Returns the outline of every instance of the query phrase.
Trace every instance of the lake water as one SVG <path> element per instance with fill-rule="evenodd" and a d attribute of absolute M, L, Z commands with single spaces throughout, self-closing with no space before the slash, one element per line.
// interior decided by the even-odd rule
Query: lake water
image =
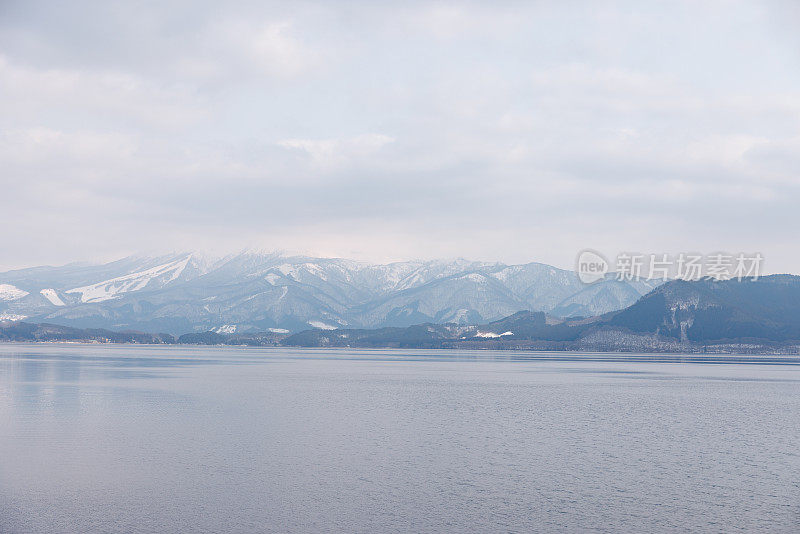
<path fill-rule="evenodd" d="M 800 361 L 788 359 L 667 357 L 444 351 L 197 348 L 129 346 L 0 344 L 0 531 L 7 532 L 637 532 L 797 532 L 800 525 Z"/>

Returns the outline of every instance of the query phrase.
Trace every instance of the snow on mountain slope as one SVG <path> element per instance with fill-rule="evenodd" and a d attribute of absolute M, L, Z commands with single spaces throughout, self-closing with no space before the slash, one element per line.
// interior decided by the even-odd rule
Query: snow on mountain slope
<path fill-rule="evenodd" d="M 603 287 L 603 282 L 587 287 L 572 272 L 537 263 L 510 265 L 462 260 L 413 261 L 376 265 L 344 259 L 281 255 L 276 253 L 246 252 L 221 258 L 202 257 L 195 254 L 175 254 L 154 258 L 133 257 L 98 266 L 43 267 L 0 273 L 2 282 L 18 291 L 13 301 L 0 299 L 0 312 L 28 316 L 29 320 L 84 327 L 165 331 L 178 334 L 235 326 L 238 332 L 275 329 L 295 331 L 308 328 L 312 321 L 331 326 L 367 327 L 404 326 L 425 322 L 475 324 L 498 319 L 524 309 L 561 316 L 590 315 L 618 310 L 631 304 L 652 286 L 644 283 L 621 282 Z"/>
<path fill-rule="evenodd" d="M 415 269 L 405 277 L 398 282 L 393 289 L 398 290 L 403 290 L 421 286 L 430 282 L 466 272 L 482 271 L 501 265 L 496 263 L 475 262 L 463 259 L 459 259 L 451 261 L 442 261 L 442 260 L 423 262 Z"/>
<path fill-rule="evenodd" d="M 328 330 L 334 330 L 339 327 L 337 327 L 318 320 L 312 320 L 307 322 L 311 327 L 319 329 Z"/>
<path fill-rule="evenodd" d="M 365 310 L 357 320 L 366 326 L 374 326 L 386 324 L 393 326 L 406 326 L 417 323 L 428 322 L 457 322 L 461 324 L 472 324 L 505 316 L 526 307 L 526 303 L 520 300 L 497 280 L 485 273 L 470 272 L 434 280 L 421 286 L 395 293 Z"/>
<path fill-rule="evenodd" d="M 529 304 L 528 308 L 532 310 L 550 311 L 566 298 L 583 290 L 586 286 L 582 284 L 574 272 L 555 268 L 551 266 L 539 263 L 531 263 L 522 265 L 506 266 L 492 272 L 491 275 L 498 280 L 511 291 Z"/>
<path fill-rule="evenodd" d="M 656 281 L 621 281 L 610 277 L 605 280 L 599 281 L 589 285 L 582 285 L 580 290 L 566 298 L 550 311 L 551 314 L 561 317 L 591 316 L 598 315 L 624 308 L 633 304 L 641 297 L 659 285 Z"/>
<path fill-rule="evenodd" d="M 81 287 L 66 290 L 65 293 L 79 293 L 82 303 L 95 303 L 117 298 L 122 294 L 143 289 L 151 284 L 161 287 L 177 279 L 186 267 L 192 256 L 188 256 L 183 259 L 154 267 L 143 271 L 136 272 L 123 276 Z"/>
<path fill-rule="evenodd" d="M 61 298 L 57 294 L 53 288 L 48 288 L 40 290 L 40 294 L 46 298 L 49 302 L 56 306 L 64 306 L 65 304 Z"/>
<path fill-rule="evenodd" d="M 29 294 L 27 291 L 22 290 L 15 286 L 10 284 L 0 284 L 0 300 L 5 301 L 13 301 L 21 298 Z"/>

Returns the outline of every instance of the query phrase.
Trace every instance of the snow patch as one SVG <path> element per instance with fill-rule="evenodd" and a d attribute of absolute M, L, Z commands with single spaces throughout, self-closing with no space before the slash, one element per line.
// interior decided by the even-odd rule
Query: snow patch
<path fill-rule="evenodd" d="M 287 276 L 297 281 L 301 270 L 304 271 L 325 281 L 328 280 L 326 273 L 319 265 L 307 262 L 299 265 L 294 265 L 286 263 L 280 265 L 275 268 L 285 276 Z"/>
<path fill-rule="evenodd" d="M 12 285 L 8 284 L 0 284 L 0 300 L 5 301 L 11 301 L 19 299 L 29 294 L 29 293 Z"/>
<path fill-rule="evenodd" d="M 237 325 L 233 324 L 228 324 L 221 326 L 214 330 L 216 333 L 221 334 L 231 334 L 235 333 L 237 329 Z"/>
<path fill-rule="evenodd" d="M 318 277 L 324 281 L 329 280 L 323 268 L 316 264 L 312 263 L 304 263 L 303 268 L 308 272 Z"/>
<path fill-rule="evenodd" d="M 333 330 L 337 329 L 337 327 L 323 322 L 315 320 L 316 321 L 308 321 L 309 325 L 315 328 L 326 330 Z"/>
<path fill-rule="evenodd" d="M 285 276 L 288 276 L 292 278 L 296 278 L 297 269 L 291 264 L 281 264 L 275 268 Z"/>
<path fill-rule="evenodd" d="M 508 269 L 504 269 L 502 270 L 491 274 L 491 276 L 498 280 L 502 282 L 508 282 L 510 273 Z"/>
<path fill-rule="evenodd" d="M 58 296 L 54 289 L 50 288 L 40 290 L 40 294 L 45 298 L 52 304 L 56 306 L 64 306 L 65 304 L 62 299 Z"/>
<path fill-rule="evenodd" d="M 0 321 L 20 321 L 26 318 L 28 316 L 23 315 L 13 314 L 0 314 Z"/>
<path fill-rule="evenodd" d="M 185 268 L 191 256 L 187 256 L 185 259 L 165 264 L 142 271 L 104 281 L 91 285 L 70 289 L 65 293 L 80 293 L 82 303 L 101 302 L 117 298 L 123 293 L 135 291 L 142 289 L 155 279 L 162 278 L 162 287 L 178 278 Z"/>
<path fill-rule="evenodd" d="M 486 338 L 499 338 L 505 336 L 513 335 L 513 331 L 507 331 L 501 334 L 499 334 L 492 332 L 481 332 L 479 331 L 475 336 L 475 337 Z"/>
<path fill-rule="evenodd" d="M 278 328 L 268 328 L 268 331 L 274 333 L 284 334 L 288 334 L 290 331 L 286 329 Z"/>

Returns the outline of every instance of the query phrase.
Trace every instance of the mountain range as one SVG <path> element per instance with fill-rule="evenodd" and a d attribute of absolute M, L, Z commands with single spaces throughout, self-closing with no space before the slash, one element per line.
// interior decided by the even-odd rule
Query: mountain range
<path fill-rule="evenodd" d="M 800 345 L 800 276 L 773 275 L 756 279 L 718 281 L 709 279 L 694 281 L 674 280 L 661 285 L 624 310 L 587 318 L 554 318 L 542 312 L 523 311 L 484 325 L 422 324 L 404 328 L 360 329 L 343 329 L 332 331 L 306 330 L 281 340 L 283 345 L 307 346 L 402 347 L 407 348 L 473 348 L 608 351 L 671 352 L 786 352 L 796 354 Z"/>
<path fill-rule="evenodd" d="M 797 354 L 800 349 L 800 276 L 773 275 L 756 279 L 721 281 L 707 279 L 696 281 L 670 281 L 656 288 L 625 309 L 588 318 L 558 318 L 542 312 L 521 311 L 498 320 L 482 324 L 426 323 L 404 326 L 369 328 L 308 329 L 292 334 L 285 332 L 193 332 L 180 335 L 126 332 L 7 321 L 0 322 L 0 340 L 23 341 L 74 341 L 251 345 L 275 345 L 307 347 L 481 348 L 502 349 L 587 351 L 767 353 Z"/>
<path fill-rule="evenodd" d="M 102 265 L 72 264 L 56 267 L 37 267 L 0 273 L 0 320 L 42 322 L 82 328 L 178 333 L 213 331 L 222 334 L 254 332 L 290 333 L 310 329 L 403 327 L 422 323 L 472 325 L 494 321 L 526 309 L 562 318 L 594 316 L 628 307 L 659 284 L 655 281 L 619 281 L 610 277 L 590 285 L 583 284 L 574 272 L 539 263 L 512 265 L 458 259 L 450 261 L 410 261 L 376 265 L 351 260 L 288 256 L 277 253 L 247 252 L 216 259 L 194 253 L 179 253 L 156 257 L 131 257 Z"/>

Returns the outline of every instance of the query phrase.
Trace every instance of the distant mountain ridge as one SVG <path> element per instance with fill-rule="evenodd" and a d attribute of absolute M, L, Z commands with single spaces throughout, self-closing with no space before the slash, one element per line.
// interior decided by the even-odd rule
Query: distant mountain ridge
<path fill-rule="evenodd" d="M 72 264 L 60 267 L 38 267 L 0 273 L 0 320 L 20 320 L 61 324 L 75 327 L 174 333 L 217 331 L 226 333 L 263 331 L 294 332 L 308 329 L 399 327 L 428 322 L 437 323 L 477 324 L 501 318 L 522 310 L 542 311 L 556 317 L 591 316 L 628 307 L 659 283 L 647 281 L 623 282 L 609 279 L 587 286 L 573 272 L 538 263 L 511 265 L 463 260 L 441 261 L 413 261 L 376 265 L 348 260 L 289 256 L 273 253 L 248 252 L 217 259 L 190 253 L 173 254 L 157 257 L 132 257 L 102 265 Z"/>
<path fill-rule="evenodd" d="M 548 316 L 542 312 L 523 311 L 487 324 L 470 326 L 423 324 L 404 328 L 389 328 L 374 330 L 339 330 L 328 332 L 309 330 L 292 335 L 281 342 L 286 345 L 336 347 L 475 348 L 599 351 L 677 352 L 734 351 L 797 353 L 800 348 L 800 276 L 774 275 L 755 279 L 720 281 L 707 279 L 696 281 L 670 281 L 655 289 L 624 310 L 584 319 L 561 319 Z"/>
<path fill-rule="evenodd" d="M 287 331 L 237 333 L 221 330 L 189 333 L 176 337 L 169 334 L 150 334 L 92 329 L 83 330 L 49 324 L 30 324 L 22 322 L 0 322 L 0 340 L 23 341 L 44 341 L 69 340 L 136 343 L 171 343 L 249 345 L 276 345 L 306 347 L 486 348 L 497 349 L 598 351 L 619 352 L 739 352 L 797 354 L 800 350 L 800 276 L 775 275 L 756 279 L 721 281 L 708 280 L 668 282 L 655 289 L 624 310 L 586 318 L 557 318 L 542 312 L 522 311 L 485 324 L 425 323 L 401 327 L 323 329 L 316 327 L 292 334 Z"/>
<path fill-rule="evenodd" d="M 615 314 L 608 325 L 623 327 L 635 332 L 644 332 L 672 338 L 685 342 L 700 342 L 738 340 L 800 341 L 800 277 L 792 275 L 773 275 L 754 279 L 719 281 L 708 279 L 691 282 L 678 280 L 667 283 L 648 294 L 631 306 Z"/>

